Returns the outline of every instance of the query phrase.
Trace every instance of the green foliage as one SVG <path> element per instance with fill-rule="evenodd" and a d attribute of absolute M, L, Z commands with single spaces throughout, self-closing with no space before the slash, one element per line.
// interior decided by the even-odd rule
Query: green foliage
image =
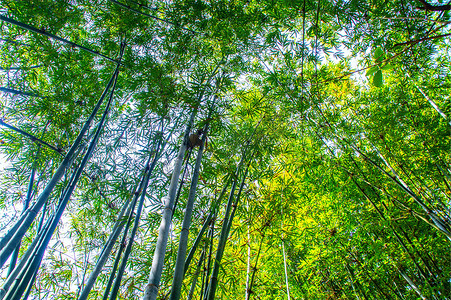
<path fill-rule="evenodd" d="M 450 256 L 446 230 L 451 230 L 450 115 L 451 73 L 450 46 L 449 33 L 449 14 L 416 9 L 417 4 L 400 1 L 220 1 L 186 0 L 168 1 L 119 0 L 132 10 L 110 1 L 2 1 L 2 15 L 65 39 L 113 59 L 118 59 L 121 41 L 126 44 L 111 112 L 98 144 L 48 248 L 31 294 L 40 300 L 45 293 L 56 299 L 75 299 L 88 277 L 126 199 L 131 195 L 160 132 L 161 119 L 166 146 L 150 179 L 143 215 L 121 285 L 119 299 L 139 299 L 145 287 L 153 258 L 164 197 L 166 197 L 175 157 L 191 110 L 199 107 L 193 131 L 210 123 L 189 238 L 190 247 L 209 213 L 216 211 L 214 238 L 204 236 L 199 245 L 207 255 L 193 295 L 198 299 L 204 290 L 210 245 L 214 259 L 226 203 L 216 202 L 224 184 L 233 178 L 244 151 L 250 172 L 236 210 L 219 275 L 218 299 L 242 299 L 248 290 L 250 299 L 286 299 L 285 274 L 292 299 L 449 299 Z M 0 23 L 0 86 L 36 95 L 28 96 L 0 92 L 1 119 L 67 153 L 116 66 L 106 58 L 4 22 Z M 0 154 L 11 164 L 0 172 L 0 228 L 3 234 L 20 215 L 32 167 L 36 168 L 35 200 L 61 162 L 63 156 L 8 128 L 0 128 Z M 191 157 L 172 227 L 159 294 L 162 299 L 169 293 L 193 162 Z M 36 233 L 41 215 L 46 220 L 56 209 L 61 194 L 75 167 L 71 166 L 53 193 L 45 215 L 41 211 L 22 241 L 21 256 Z M 90 295 L 90 299 L 101 299 L 118 246 L 117 242 Z M 182 288 L 182 297 L 186 297 L 201 250 L 196 251 Z M 85 146 L 95 130 L 94 124 L 85 138 Z"/>

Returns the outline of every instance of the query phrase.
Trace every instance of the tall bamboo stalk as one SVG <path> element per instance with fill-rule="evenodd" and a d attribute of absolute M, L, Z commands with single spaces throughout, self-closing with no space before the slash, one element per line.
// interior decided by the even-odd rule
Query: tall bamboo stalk
<path fill-rule="evenodd" d="M 12 252 L 17 246 L 35 218 L 37 214 L 46 202 L 57 183 L 58 183 L 74 158 L 74 154 L 81 144 L 83 138 L 90 126 L 110 88 L 118 74 L 119 68 L 119 64 L 118 64 L 114 73 L 103 92 L 93 111 L 86 121 L 79 134 L 58 168 L 47 185 L 41 193 L 34 205 L 25 211 L 20 218 L 0 241 L 0 265 L 2 267 Z"/>
<path fill-rule="evenodd" d="M 185 258 L 186 256 L 189 231 L 191 222 L 191 218 L 193 210 L 196 191 L 199 175 L 202 156 L 205 142 L 208 131 L 208 124 L 207 124 L 203 134 L 201 144 L 199 148 L 193 174 L 190 188 L 183 221 L 182 226 L 182 230 L 180 235 L 179 246 L 176 261 L 171 292 L 170 300 L 179 300 L 180 298 L 182 283 L 184 275 Z"/>
<path fill-rule="evenodd" d="M 145 288 L 143 300 L 155 300 L 157 296 L 163 267 L 166 248 L 169 232 L 172 214 L 179 176 L 183 161 L 183 158 L 187 148 L 189 134 L 197 111 L 197 109 L 193 109 L 185 130 L 184 137 L 174 164 L 174 168 L 169 189 L 168 196 L 166 200 L 160 225 L 158 237 L 149 278 L 148 283 Z"/>
<path fill-rule="evenodd" d="M 110 96 L 101 119 L 99 123 L 94 136 L 80 165 L 74 173 L 73 179 L 64 195 L 63 199 L 59 204 L 54 216 L 50 224 L 45 232 L 34 256 L 29 259 L 28 267 L 23 269 L 19 275 L 20 281 L 11 288 L 6 295 L 6 299 L 20 299 L 26 288 L 30 283 L 30 281 L 34 276 L 35 272 L 37 272 L 47 246 L 71 196 L 85 167 L 91 156 L 97 143 L 99 136 L 103 130 L 103 126 L 106 120 L 112 100 L 115 86 L 116 86 L 117 76 L 115 78 Z"/>
<path fill-rule="evenodd" d="M 197 236 L 187 256 L 185 263 L 184 272 L 186 273 L 187 270 L 195 253 L 204 233 L 210 224 L 211 227 L 214 220 L 217 208 L 226 192 L 230 182 L 230 180 L 227 180 L 227 181 L 220 193 L 217 200 L 215 201 L 211 207 L 210 213 L 208 215 L 204 222 L 202 227 Z"/>
<path fill-rule="evenodd" d="M 201 255 L 198 262 L 192 281 L 191 286 L 189 292 L 187 296 L 187 300 L 191 300 L 194 294 L 194 293 L 196 286 L 198 277 L 200 273 L 200 270 L 202 266 L 203 260 L 204 262 L 205 251 L 202 251 Z"/>
<path fill-rule="evenodd" d="M 146 165 L 146 172 L 144 178 L 144 183 L 141 191 L 140 192 L 140 202 L 139 202 L 134 222 L 134 225 L 121 262 L 121 266 L 119 267 L 117 276 L 112 289 L 110 300 L 115 300 L 117 296 L 119 289 L 121 281 L 129 255 L 130 255 L 135 236 L 138 228 L 141 214 L 143 207 L 147 189 L 151 175 L 160 155 L 160 148 L 162 144 L 163 121 L 162 120 L 161 135 L 159 138 L 158 144 L 154 153 L 154 159 L 150 165 L 151 155 Z M 163 146 L 161 150 L 165 149 Z"/>
<path fill-rule="evenodd" d="M 118 216 L 114 226 L 112 232 L 100 254 L 98 259 L 96 265 L 90 275 L 81 293 L 78 298 L 79 300 L 86 299 L 93 286 L 109 255 L 114 245 L 124 226 L 123 218 L 124 214 L 127 216 L 131 215 L 133 212 L 137 197 L 134 197 L 136 192 L 136 186 L 135 186 L 131 195 L 125 202 L 121 211 Z M 135 198 L 132 202 L 130 198 Z"/>
<path fill-rule="evenodd" d="M 28 188 L 25 202 L 24 203 L 23 212 L 21 213 L 25 212 L 28 207 L 31 200 L 32 192 L 34 183 L 35 175 L 36 168 L 33 165 L 32 170 L 30 176 Z M 11 260 L 10 263 L 8 270 L 7 276 L 9 276 L 15 267 L 17 261 L 20 248 L 20 243 L 22 242 L 19 242 L 19 243 L 12 254 Z"/>
<path fill-rule="evenodd" d="M 235 191 L 237 184 L 237 178 L 243 163 L 245 157 L 244 153 L 235 173 L 235 177 L 232 185 L 226 209 L 222 227 L 220 235 L 212 273 L 210 279 L 208 289 L 207 300 L 213 300 L 215 296 L 215 293 L 218 281 L 218 277 L 220 265 L 224 252 L 225 246 L 230 229 L 231 225 L 230 219 L 233 220 L 234 208 L 232 212 L 232 206 L 234 206 L 234 197 Z M 244 183 L 245 176 L 247 172 L 246 171 L 243 177 L 243 181 Z M 240 186 L 240 190 L 242 189 Z"/>

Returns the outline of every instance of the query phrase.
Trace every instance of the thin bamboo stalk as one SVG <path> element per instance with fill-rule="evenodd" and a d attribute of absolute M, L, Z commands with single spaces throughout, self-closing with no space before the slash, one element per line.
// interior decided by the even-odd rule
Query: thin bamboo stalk
<path fill-rule="evenodd" d="M 207 300 L 214 300 L 216 288 L 217 287 L 219 270 L 221 261 L 224 253 L 225 246 L 230 229 L 231 225 L 229 218 L 232 220 L 234 211 L 232 211 L 234 196 L 235 191 L 237 183 L 237 176 L 235 176 L 231 189 L 226 209 L 222 227 L 219 239 L 216 255 L 215 257 L 213 270 L 211 275 L 209 284 L 208 289 Z M 245 156 L 243 153 L 242 158 L 237 168 L 236 173 L 238 175 L 244 160 Z"/>
<path fill-rule="evenodd" d="M 197 111 L 197 109 L 193 109 L 185 130 L 184 138 L 175 161 L 174 168 L 169 189 L 169 193 L 166 201 L 160 225 L 159 232 L 148 283 L 145 288 L 143 300 L 155 300 L 157 296 L 164 262 L 164 259 L 171 221 L 173 207 L 176 194 L 177 185 L 184 156 L 187 146 L 189 134 Z"/>
<path fill-rule="evenodd" d="M 34 97 L 45 98 L 37 94 L 28 92 L 25 92 L 13 89 L 4 87 L 0 87 L 0 92 L 15 94 L 15 95 L 28 96 Z"/>
<path fill-rule="evenodd" d="M 111 234 L 100 254 L 98 259 L 96 265 L 90 275 L 81 293 L 78 298 L 79 300 L 86 299 L 93 286 L 109 255 L 114 245 L 124 226 L 124 223 L 122 219 L 124 215 L 130 216 L 133 212 L 137 197 L 132 197 L 135 195 L 135 191 L 137 187 L 135 186 L 132 194 L 127 200 L 124 204 L 121 211 L 118 216 L 114 226 Z M 125 230 L 126 232 L 129 224 L 128 221 Z M 132 202 L 132 198 L 135 198 Z"/>
<path fill-rule="evenodd" d="M 28 264 L 28 268 L 23 270 L 19 275 L 21 278 L 20 282 L 6 294 L 7 299 L 17 300 L 21 298 L 26 288 L 30 283 L 30 281 L 34 276 L 38 269 L 43 257 L 44 253 L 56 227 L 75 188 L 86 164 L 89 160 L 93 152 L 104 126 L 112 100 L 115 87 L 116 86 L 117 76 L 116 76 L 110 96 L 101 119 L 96 130 L 96 132 L 80 165 L 75 172 L 75 175 L 61 202 L 60 203 L 52 221 L 45 233 L 41 244 L 37 249 L 36 253 Z"/>
<path fill-rule="evenodd" d="M 202 266 L 203 260 L 204 262 L 205 251 L 202 251 L 201 255 L 198 262 L 192 281 L 191 286 L 189 292 L 187 296 L 187 300 L 191 300 L 194 294 L 194 293 L 196 286 L 198 277 L 200 273 L 200 270 Z"/>
<path fill-rule="evenodd" d="M 199 232 L 197 237 L 194 242 L 188 255 L 185 262 L 184 272 L 186 273 L 187 270 L 195 253 L 205 231 L 212 222 L 216 213 L 217 208 L 223 197 L 224 196 L 230 182 L 230 180 L 227 180 L 227 181 L 220 193 L 217 200 L 212 206 L 211 210 L 203 224 L 202 228 Z"/>
<path fill-rule="evenodd" d="M 149 167 L 150 160 L 150 156 L 148 162 L 146 166 L 146 172 L 144 178 L 144 183 L 141 191 L 140 192 L 140 202 L 139 202 L 134 222 L 134 225 L 121 262 L 121 266 L 119 267 L 115 282 L 113 286 L 110 298 L 111 300 L 115 300 L 117 296 L 119 289 L 122 277 L 125 271 L 125 267 L 129 257 L 137 230 L 139 226 L 140 217 L 142 212 L 143 207 L 147 189 L 149 183 L 150 177 L 157 162 L 159 158 L 160 150 L 162 143 L 162 136 L 161 136 L 155 151 L 154 154 L 154 159 Z M 163 120 L 162 122 L 162 129 L 163 127 Z M 161 150 L 165 149 L 163 147 Z"/>
<path fill-rule="evenodd" d="M 22 214 L 27 209 L 31 200 L 32 192 L 34 183 L 35 175 L 36 168 L 33 166 L 30 176 L 28 188 L 25 202 L 24 203 L 23 211 Z M 20 243 L 19 243 L 12 254 L 12 255 L 7 275 L 7 277 L 9 276 L 15 267 L 17 261 L 20 248 Z"/>
<path fill-rule="evenodd" d="M 69 151 L 47 185 L 41 193 L 34 205 L 25 211 L 20 218 L 0 241 L 0 265 L 2 267 L 26 232 L 38 213 L 49 197 L 53 189 L 60 180 L 67 169 L 75 157 L 74 155 L 81 144 L 82 140 L 99 109 L 102 103 L 117 75 L 119 68 L 119 63 L 113 75 L 107 85 L 93 111 L 85 123 Z"/>

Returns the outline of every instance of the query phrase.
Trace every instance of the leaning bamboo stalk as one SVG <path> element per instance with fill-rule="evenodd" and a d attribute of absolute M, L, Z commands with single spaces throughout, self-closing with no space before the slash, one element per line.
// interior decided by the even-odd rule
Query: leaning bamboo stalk
<path fill-rule="evenodd" d="M 134 225 L 121 262 L 121 266 L 119 267 L 117 276 L 113 286 L 112 291 L 110 296 L 110 300 L 115 300 L 117 296 L 119 289 L 122 277 L 125 271 L 125 267 L 129 257 L 137 230 L 139 226 L 139 223 L 143 207 L 147 189 L 151 175 L 159 158 L 160 152 L 160 148 L 162 145 L 162 137 L 161 135 L 154 153 L 154 159 L 149 167 L 150 160 L 150 156 L 148 162 L 146 166 L 146 173 L 144 177 L 144 183 L 141 191 L 140 192 L 140 202 L 139 202 L 134 222 Z M 161 152 L 164 148 L 164 145 L 161 150 Z M 162 128 L 163 131 L 163 125 Z"/>
<path fill-rule="evenodd" d="M 115 87 L 116 86 L 117 76 L 116 76 L 110 96 L 101 119 L 99 123 L 94 136 L 80 165 L 75 172 L 75 175 L 69 187 L 65 193 L 63 198 L 59 205 L 57 210 L 49 227 L 45 233 L 41 244 L 38 248 L 34 256 L 28 264 L 28 268 L 23 270 L 19 276 L 21 279 L 19 283 L 6 294 L 6 299 L 19 299 L 22 295 L 26 288 L 30 283 L 31 278 L 34 278 L 34 274 L 38 269 L 43 257 L 44 253 L 56 227 L 64 211 L 67 204 L 71 197 L 85 166 L 89 160 L 93 152 L 104 126 L 112 100 Z"/>
<path fill-rule="evenodd" d="M 218 282 L 218 278 L 220 262 L 222 258 L 224 252 L 225 244 L 227 240 L 229 220 L 232 208 L 235 190 L 237 185 L 237 180 L 235 176 L 231 189 L 226 209 L 219 239 L 218 246 L 214 262 L 214 265 L 209 284 L 208 289 L 207 299 L 212 300 L 214 299 L 216 287 Z M 243 162 L 244 154 L 237 168 L 236 174 L 238 174 Z"/>
<path fill-rule="evenodd" d="M 25 136 L 29 138 L 33 141 L 43 145 L 56 152 L 60 154 L 62 154 L 62 150 L 60 149 L 58 149 L 44 141 L 20 129 L 5 122 L 1 119 L 0 120 L 0 125 L 2 125 Z"/>
<path fill-rule="evenodd" d="M 421 198 L 412 191 L 402 180 L 400 182 L 396 175 L 391 175 L 375 162 L 370 158 L 359 150 L 359 149 L 352 145 L 353 144 L 348 143 L 351 147 L 361 155 L 368 161 L 378 169 L 385 175 L 395 183 L 406 193 L 414 199 L 427 214 L 434 224 L 438 230 L 445 234 L 451 242 L 451 232 L 445 222 L 438 216 L 423 202 Z"/>
<path fill-rule="evenodd" d="M 4 87 L 0 87 L 0 92 L 8 93 L 17 95 L 26 96 L 34 97 L 45 98 L 37 94 L 28 92 L 21 91 L 9 88 Z"/>
<path fill-rule="evenodd" d="M 204 262 L 205 251 L 202 251 L 201 255 L 198 262 L 192 281 L 191 285 L 187 298 L 187 300 L 191 300 L 193 297 L 197 282 L 198 277 L 200 273 L 200 270 L 202 266 L 203 260 Z"/>
<path fill-rule="evenodd" d="M 24 254 L 22 255 L 21 259 L 17 265 L 14 269 L 8 276 L 0 290 L 0 299 L 2 299 L 12 286 L 21 280 L 19 274 L 23 274 L 25 268 L 28 268 L 29 263 L 39 247 L 42 243 L 43 237 L 45 233 L 49 227 L 55 214 L 54 212 L 47 220 L 44 225 L 45 212 L 49 202 L 46 202 L 44 208 L 38 227 L 38 231 L 35 237 L 32 242 L 28 247 Z M 76 172 L 73 173 L 69 181 L 68 185 L 61 194 L 60 201 L 62 200 L 68 187 L 73 181 Z"/>
<path fill-rule="evenodd" d="M 215 222 L 215 217 L 213 217 L 208 234 L 207 233 L 208 249 L 208 255 L 205 269 L 204 270 L 204 275 L 205 279 L 203 284 L 201 288 L 201 299 L 206 299 L 208 292 L 209 281 L 208 279 L 210 274 L 211 268 L 212 257 L 214 240 Z"/>
<path fill-rule="evenodd" d="M 134 192 L 127 200 L 117 218 L 117 220 L 114 226 L 111 234 L 100 254 L 98 259 L 96 265 L 90 275 L 81 293 L 78 298 L 79 300 L 86 299 L 93 286 L 109 255 L 118 237 L 122 231 L 124 224 L 122 219 L 125 213 L 126 217 L 131 214 L 134 209 L 137 196 L 132 202 L 131 199 L 135 194 Z M 136 185 L 133 190 L 135 191 Z"/>
<path fill-rule="evenodd" d="M 208 227 L 212 222 L 216 213 L 217 207 L 221 201 L 227 190 L 230 180 L 227 180 L 227 181 L 220 193 L 217 200 L 216 200 L 211 209 L 211 210 L 203 224 L 200 231 L 199 231 L 198 235 L 195 240 L 185 261 L 184 272 L 186 273 L 187 270 L 195 253 L 204 233 Z"/>
<path fill-rule="evenodd" d="M 423 96 L 439 115 L 446 121 L 447 121 L 450 126 L 451 126 L 451 121 L 446 115 L 431 98 L 423 91 L 420 87 L 413 83 L 413 84 L 416 88 Z M 411 78 L 407 72 L 406 74 L 408 78 L 409 77 L 410 80 Z"/>
<path fill-rule="evenodd" d="M 22 214 L 27 209 L 31 200 L 33 185 L 34 185 L 35 173 L 36 169 L 34 165 L 33 167 L 30 176 L 28 188 L 25 202 L 24 203 L 23 211 Z M 22 242 L 19 242 L 19 243 L 13 252 L 8 270 L 7 276 L 9 276 L 14 269 L 17 261 L 20 248 L 20 243 Z"/>
<path fill-rule="evenodd" d="M 1 250 L 0 255 L 0 266 L 4 266 L 3 265 L 24 235 L 42 207 L 46 202 L 54 188 L 59 181 L 74 158 L 74 154 L 81 144 L 83 138 L 90 126 L 101 105 L 116 77 L 119 69 L 119 64 L 107 85 L 93 111 L 85 123 L 76 139 L 60 165 L 45 188 L 41 193 L 34 205 L 27 210 L 2 239 L 0 243 Z"/>

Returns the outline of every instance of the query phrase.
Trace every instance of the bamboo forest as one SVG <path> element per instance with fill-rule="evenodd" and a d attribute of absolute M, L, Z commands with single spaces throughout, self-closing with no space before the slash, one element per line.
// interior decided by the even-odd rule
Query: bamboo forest
<path fill-rule="evenodd" d="M 451 3 L 445 0 L 0 0 L 0 299 L 118 299 L 169 300 L 376 299 L 451 299 Z"/>

